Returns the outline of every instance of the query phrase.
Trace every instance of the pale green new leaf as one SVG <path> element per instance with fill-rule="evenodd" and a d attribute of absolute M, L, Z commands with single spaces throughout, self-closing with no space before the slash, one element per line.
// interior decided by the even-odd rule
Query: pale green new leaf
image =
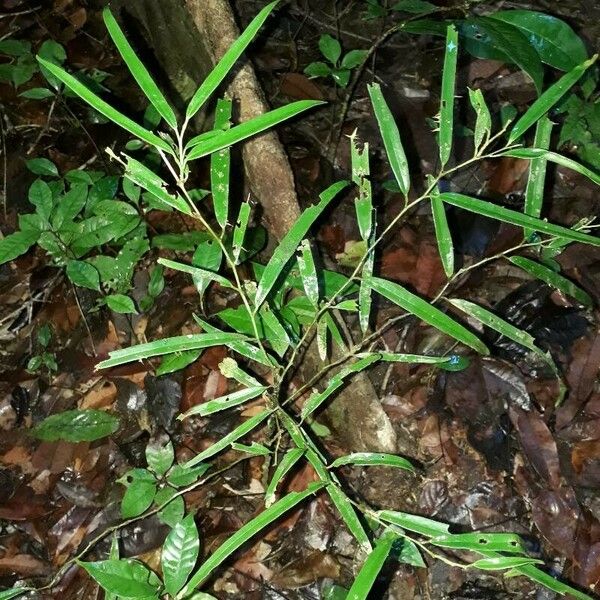
<path fill-rule="evenodd" d="M 442 167 L 447 163 L 451 155 L 454 123 L 454 102 L 458 48 L 458 31 L 454 25 L 449 25 L 447 31 L 444 63 L 442 77 L 441 102 L 439 120 L 439 145 L 440 159 Z"/>
<path fill-rule="evenodd" d="M 381 91 L 379 84 L 370 84 L 368 88 L 369 93 L 388 159 L 398 185 L 404 196 L 407 196 L 410 188 L 410 174 L 408 164 L 397 125 Z"/>
<path fill-rule="evenodd" d="M 227 345 L 231 343 L 244 340 L 245 336 L 234 333 L 219 332 L 214 333 L 193 334 L 168 338 L 142 344 L 109 353 L 109 359 L 103 361 L 96 365 L 96 369 L 108 368 L 134 361 L 141 360 L 172 353 L 198 349 L 220 345 Z"/>
<path fill-rule="evenodd" d="M 551 86 L 536 100 L 519 120 L 514 125 L 509 134 L 508 143 L 511 144 L 518 139 L 534 124 L 556 104 L 583 75 L 586 71 L 596 60 L 598 54 L 594 56 L 566 73 L 561 79 Z"/>
<path fill-rule="evenodd" d="M 278 3 L 278 0 L 275 0 L 263 8 L 242 33 L 233 43 L 199 87 L 193 96 L 186 110 L 186 119 L 191 119 L 204 104 L 221 83 L 231 70 L 234 65 L 255 36 L 269 15 Z"/>
<path fill-rule="evenodd" d="M 556 225 L 547 222 L 495 204 L 460 194 L 451 192 L 445 192 L 439 195 L 444 202 L 475 213 L 525 228 L 530 228 L 543 233 L 597 246 L 600 245 L 600 238 L 589 235 L 581 232 Z"/>
<path fill-rule="evenodd" d="M 192 576 L 184 589 L 186 594 L 192 591 L 203 583 L 217 567 L 239 548 L 251 539 L 260 531 L 322 488 L 324 484 L 320 482 L 309 485 L 303 492 L 292 492 L 285 496 L 226 539 Z"/>
<path fill-rule="evenodd" d="M 374 276 L 371 280 L 371 286 L 375 291 L 432 326 L 475 350 L 481 354 L 488 355 L 490 350 L 471 332 L 425 300 L 407 290 L 398 284 Z"/>
<path fill-rule="evenodd" d="M 198 531 L 194 519 L 194 515 L 190 514 L 172 528 L 164 542 L 161 555 L 161 563 L 164 583 L 167 592 L 174 598 L 183 587 L 196 564 L 200 545 Z"/>
<path fill-rule="evenodd" d="M 299 244 L 315 221 L 339 192 L 349 185 L 347 181 L 342 181 L 334 184 L 320 194 L 320 202 L 306 209 L 297 220 L 290 230 L 283 238 L 275 250 L 271 258 L 266 266 L 258 283 L 258 290 L 254 301 L 257 308 L 263 303 L 283 270 L 296 251 Z"/>
<path fill-rule="evenodd" d="M 118 111 L 99 97 L 77 79 L 62 68 L 38 56 L 37 59 L 43 67 L 49 71 L 61 81 L 72 91 L 100 113 L 135 136 L 155 147 L 165 151 L 170 154 L 174 154 L 171 146 L 163 139 L 138 124 Z"/>
<path fill-rule="evenodd" d="M 132 48 L 111 12 L 109 8 L 105 8 L 103 12 L 103 18 L 108 31 L 120 54 L 138 84 L 150 102 L 158 112 L 173 129 L 177 129 L 177 119 L 175 113 L 143 64 L 139 59 Z"/>
<path fill-rule="evenodd" d="M 274 473 L 265 493 L 265 507 L 270 507 L 275 501 L 275 495 L 277 487 L 281 481 L 303 455 L 305 451 L 303 448 L 292 448 L 286 452 L 280 461 Z"/>
<path fill-rule="evenodd" d="M 348 600 L 366 600 L 368 597 L 377 577 L 391 550 L 392 546 L 398 537 L 398 534 L 391 530 L 386 530 L 382 536 L 377 541 L 375 546 L 366 559 L 350 589 L 347 596 Z"/>

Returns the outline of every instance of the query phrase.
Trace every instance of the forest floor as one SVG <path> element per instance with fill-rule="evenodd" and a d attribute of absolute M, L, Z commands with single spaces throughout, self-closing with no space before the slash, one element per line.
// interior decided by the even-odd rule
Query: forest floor
<path fill-rule="evenodd" d="M 185 274 L 165 271 L 165 284 L 144 312 L 134 315 L 97 307 L 97 292 L 74 285 L 39 246 L 0 269 L 0 589 L 21 581 L 42 585 L 61 575 L 41 597 L 69 599 L 102 597 L 96 585 L 72 560 L 91 541 L 121 522 L 119 507 L 124 488 L 117 480 L 129 469 L 144 467 L 147 441 L 170 437 L 178 460 L 184 460 L 219 439 L 256 408 L 199 419 L 176 420 L 176 415 L 228 391 L 228 381 L 218 369 L 227 347 L 210 348 L 181 370 L 156 374 L 156 362 L 144 361 L 98 373 L 93 367 L 112 350 L 167 336 L 198 332 L 192 314 L 209 315 L 230 305 L 227 290 L 214 285 L 200 307 L 197 291 Z M 542 558 L 555 574 L 590 592 L 600 579 L 600 316 L 505 261 L 492 261 L 468 273 L 456 291 L 464 298 L 483 304 L 529 333 L 555 359 L 568 391 L 558 407 L 556 378 L 533 365 L 530 354 L 510 340 L 482 331 L 492 350 L 491 357 L 472 359 L 466 371 L 452 372 L 402 363 L 370 372 L 379 399 L 396 432 L 399 452 L 420 466 L 415 474 L 379 467 L 347 469 L 348 486 L 371 506 L 419 513 L 467 530 L 514 532 L 525 536 L 531 555 Z M 429 123 L 438 111 L 444 40 L 427 35 L 395 34 L 377 49 L 356 81 L 343 88 L 326 78 L 309 79 L 302 70 L 319 57 L 318 40 L 324 32 L 340 39 L 344 50 L 371 48 L 393 17 L 365 19 L 366 2 L 296 1 L 284 9 L 249 53 L 271 106 L 301 99 L 327 100 L 326 108 L 278 129 L 294 171 L 301 207 L 309 206 L 328 185 L 351 174 L 349 137 L 354 130 L 369 144 L 381 223 L 389 221 L 402 200 L 386 183 L 391 177 L 368 98 L 366 83 L 380 81 L 399 121 L 415 182 L 437 162 L 437 145 Z M 23 58 L 23 78 L 31 67 L 33 80 L 0 83 L 3 177 L 2 235 L 14 232 L 19 214 L 29 212 L 28 189 L 36 177 L 25 161 L 48 158 L 62 175 L 72 170 L 99 172 L 94 189 L 108 198 L 120 193 L 119 165 L 109 161 L 103 148 L 124 137 L 74 97 L 26 98 L 22 91 L 46 86 L 42 75 Z M 213 578 L 209 592 L 219 599 L 342 599 L 356 573 L 354 542 L 323 494 L 248 544 Z M 53 39 L 66 50 L 66 63 L 105 87 L 130 114 L 143 115 L 144 102 L 104 31 L 100 3 L 87 0 L 0 0 L 0 38 L 28 41 L 34 54 L 44 40 Z M 525 579 L 457 568 L 428 558 L 428 569 L 393 562 L 383 571 L 372 598 L 440 600 L 546 599 L 558 597 Z M 216 475 L 184 497 L 188 510 L 195 513 L 205 556 L 263 508 L 263 456 L 240 462 L 238 452 L 228 451 L 218 456 Z M 416 211 L 380 250 L 378 273 L 432 299 L 445 280 L 430 215 Z M 466 56 L 459 65 L 459 86 L 482 89 L 495 112 L 508 103 L 522 111 L 535 97 L 534 85 L 514 65 Z M 456 190 L 522 208 L 528 162 L 505 158 L 477 166 L 446 184 Z M 138 262 L 128 294 L 138 302 L 145 297 L 157 257 L 187 259 L 195 247 L 186 222 L 171 213 L 149 212 L 147 230 L 160 238 Z M 554 169 L 546 187 L 545 217 L 566 225 L 599 213 L 600 199 L 592 182 L 561 167 Z M 47 417 L 73 408 L 110 410 L 121 420 L 117 432 L 91 443 L 35 439 L 30 429 Z M 326 267 L 348 272 L 355 263 L 360 237 L 350 202 L 321 222 L 314 236 Z M 496 254 L 514 243 L 516 228 L 463 217 L 456 223 L 457 253 L 465 265 Z M 568 21 L 592 50 L 599 37 L 594 2 L 572 0 L 561 2 L 478 2 L 466 9 L 480 14 L 499 7 L 548 10 Z M 154 515 L 119 529 L 123 556 L 136 556 L 155 566 L 168 528 Z M 557 258 L 564 273 L 588 292 L 597 307 L 600 297 L 600 249 L 574 243 Z M 436 331 L 411 318 L 385 331 L 385 347 L 400 352 L 423 352 L 436 345 Z M 291 473 L 286 490 L 302 490 L 315 475 L 308 465 Z M 242 26 L 264 5 L 258 0 L 234 2 Z M 85 555 L 86 561 L 105 556 L 111 540 L 106 535 Z M 323 444 L 334 457 L 348 450 L 325 429 Z M 456 152 L 466 157 L 471 140 L 465 115 Z M 400 309 L 382 304 L 376 314 L 377 325 L 395 317 Z M 239 164 L 232 188 L 242 199 L 246 195 Z M 192 175 L 198 188 L 210 187 L 207 168 Z M 21 58 L 7 53 L 4 65 Z"/>

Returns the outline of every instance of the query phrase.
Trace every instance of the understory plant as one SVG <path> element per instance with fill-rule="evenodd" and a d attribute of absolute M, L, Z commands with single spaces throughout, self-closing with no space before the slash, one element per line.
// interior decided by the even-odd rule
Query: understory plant
<path fill-rule="evenodd" d="M 575 161 L 549 150 L 551 123 L 546 115 L 596 60 L 594 56 L 571 69 L 545 91 L 519 119 L 496 132 L 482 91 L 468 90 L 475 117 L 473 154 L 459 165 L 452 162 L 456 70 L 459 45 L 458 30 L 451 24 L 447 29 L 438 127 L 439 167 L 427 176 L 422 192 L 414 192 L 401 135 L 379 85 L 369 85 L 370 100 L 394 178 L 405 202 L 385 227 L 378 225 L 369 175 L 369 148 L 355 135 L 351 138 L 352 171 L 350 180 L 332 183 L 301 215 L 275 249 L 267 263 L 239 267 L 249 260 L 246 240 L 253 206 L 245 201 L 234 215 L 229 196 L 230 146 L 318 105 L 319 101 L 298 101 L 240 124 L 231 124 L 231 102 L 218 100 L 213 130 L 193 137 L 187 135 L 191 120 L 218 88 L 277 3 L 267 5 L 238 38 L 196 92 L 180 120 L 127 41 L 109 10 L 103 14 L 109 33 L 138 84 L 168 126 L 167 133 L 148 130 L 116 110 L 62 68 L 39 57 L 40 63 L 96 110 L 157 151 L 171 178 L 169 182 L 126 153 L 110 155 L 122 165 L 126 179 L 196 222 L 209 237 L 191 264 L 159 258 L 161 266 L 189 274 L 201 295 L 213 284 L 228 289 L 239 297 L 239 307 L 222 310 L 211 318 L 195 317 L 201 333 L 161 339 L 112 352 L 98 370 L 159 357 L 187 364 L 208 347 L 227 345 L 231 353 L 219 366 L 236 390 L 192 408 L 178 418 L 193 419 L 228 410 L 237 411 L 251 400 L 263 407 L 215 443 L 182 464 L 176 462 L 171 443 L 147 447 L 147 469 L 132 469 L 120 479 L 126 489 L 121 508 L 126 523 L 155 513 L 172 528 L 162 547 L 161 576 L 139 560 L 119 558 L 117 542 L 106 560 L 82 561 L 90 546 L 76 556 L 79 564 L 105 589 L 107 598 L 211 598 L 202 588 L 236 551 L 277 519 L 319 494 L 326 494 L 356 541 L 358 573 L 346 597 L 366 599 L 387 557 L 424 568 L 424 556 L 461 568 L 504 572 L 508 576 L 524 576 L 562 595 L 589 600 L 589 596 L 546 573 L 540 560 L 529 556 L 521 537 L 510 533 L 454 533 L 449 525 L 420 515 L 370 507 L 347 489 L 339 473 L 340 467 L 373 465 L 412 470 L 411 461 L 397 455 L 371 452 L 352 453 L 332 460 L 315 437 L 318 413 L 356 374 L 378 363 L 403 362 L 453 370 L 465 368 L 470 355 L 489 355 L 485 342 L 464 323 L 479 323 L 524 346 L 538 362 L 561 379 L 551 357 L 536 346 L 534 338 L 489 310 L 456 294 L 462 275 L 493 260 L 507 260 L 585 305 L 592 303 L 588 295 L 558 271 L 554 257 L 565 247 L 575 242 L 599 246 L 600 238 L 591 235 L 592 222 L 586 219 L 568 228 L 542 219 L 546 165 L 550 162 L 570 168 L 600 185 L 600 176 Z M 183 495 L 216 474 L 212 460 L 226 449 L 240 452 L 240 461 L 252 456 L 264 456 L 268 479 L 263 511 L 221 544 L 211 555 L 200 557 L 200 541 L 193 514 L 186 514 Z M 376 275 L 376 253 L 384 241 L 416 208 L 430 208 L 446 281 L 432 300 L 423 298 L 399 284 Z M 440 182 L 480 161 L 513 156 L 531 161 L 524 211 L 516 211 L 482 199 L 440 190 Z M 364 249 L 350 276 L 322 269 L 309 232 L 329 206 L 353 196 L 357 222 Z M 521 240 L 513 247 L 457 269 L 452 235 L 445 212 L 448 207 L 455 207 L 522 228 Z M 387 351 L 380 340 L 384 329 L 411 315 L 444 334 L 435 354 L 408 354 Z M 211 157 L 212 208 L 194 199 L 186 185 L 195 160 Z M 320 369 L 300 387 L 292 388 L 289 382 L 314 335 L 322 363 Z M 282 494 L 277 491 L 291 469 L 309 463 L 317 479 L 303 490 Z M 373 328 L 373 305 L 376 298 L 395 304 L 404 312 L 379 328 Z M 355 316 L 362 334 L 357 342 L 347 339 L 338 317 L 345 313 Z M 243 443 L 260 429 L 266 430 L 265 443 Z M 2 600 L 23 594 L 27 588 L 14 588 L 0 594 Z M 535 129 L 534 146 L 524 146 L 524 135 Z M 332 345 L 339 347 L 333 360 Z"/>

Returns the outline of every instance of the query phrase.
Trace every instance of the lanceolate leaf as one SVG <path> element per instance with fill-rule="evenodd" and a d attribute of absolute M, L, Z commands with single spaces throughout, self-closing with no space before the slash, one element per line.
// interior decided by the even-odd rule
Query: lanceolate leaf
<path fill-rule="evenodd" d="M 466 300 L 460 299 L 450 299 L 449 302 L 461 310 L 495 331 L 524 346 L 541 356 L 545 357 L 544 353 L 535 345 L 535 339 L 528 333 L 523 331 L 499 317 L 490 311 L 476 304 Z"/>
<path fill-rule="evenodd" d="M 73 76 L 60 67 L 38 56 L 37 58 L 41 65 L 47 69 L 70 89 L 96 110 L 107 118 L 152 146 L 159 148 L 171 154 L 174 152 L 168 143 L 158 136 L 139 125 L 115 109 L 110 105 L 99 97 Z"/>
<path fill-rule="evenodd" d="M 515 148 L 501 153 L 501 156 L 509 156 L 526 159 L 544 158 L 549 161 L 560 165 L 575 171 L 585 176 L 598 185 L 600 185 L 600 175 L 577 162 L 571 159 L 551 151 L 546 150 L 542 148 Z"/>
<path fill-rule="evenodd" d="M 267 388 L 264 386 L 259 386 L 236 391 L 220 397 L 194 406 L 185 413 L 178 417 L 180 420 L 195 415 L 205 416 L 240 405 L 263 394 Z"/>
<path fill-rule="evenodd" d="M 338 193 L 349 184 L 345 180 L 334 184 L 320 194 L 320 202 L 306 209 L 298 219 L 291 229 L 282 239 L 265 268 L 259 282 L 255 302 L 257 309 L 263 303 L 285 266 L 295 253 L 298 246 L 312 225 Z"/>
<path fill-rule="evenodd" d="M 423 516 L 395 511 L 384 510 L 378 512 L 378 518 L 385 522 L 393 524 L 405 529 L 427 537 L 431 537 L 444 536 L 449 534 L 449 525 Z"/>
<path fill-rule="evenodd" d="M 525 557 L 513 557 L 499 556 L 494 558 L 480 559 L 470 564 L 472 567 L 484 570 L 499 570 L 513 568 L 525 565 L 543 564 L 542 560 Z"/>
<path fill-rule="evenodd" d="M 269 410 L 265 410 L 247 420 L 231 432 L 223 437 L 217 442 L 188 461 L 184 465 L 185 468 L 189 468 L 202 462 L 220 452 L 231 444 L 250 432 L 260 424 L 273 413 Z"/>
<path fill-rule="evenodd" d="M 447 219 L 444 204 L 437 193 L 431 196 L 431 203 L 435 232 L 438 249 L 445 274 L 449 278 L 454 274 L 454 248 L 451 234 Z"/>
<path fill-rule="evenodd" d="M 583 41 L 566 22 L 548 14 L 529 10 L 510 9 L 490 13 L 490 18 L 500 20 L 515 26 L 525 34 L 543 62 L 562 71 L 567 71 L 586 60 L 588 55 Z"/>
<path fill-rule="evenodd" d="M 417 296 L 396 283 L 375 277 L 371 281 L 371 286 L 375 291 L 422 320 L 480 353 L 486 355 L 490 353 L 487 347 L 473 334 L 464 327 L 433 306 L 428 302 Z"/>
<path fill-rule="evenodd" d="M 430 542 L 439 547 L 476 551 L 482 550 L 489 551 L 499 551 L 509 553 L 525 554 L 525 550 L 522 539 L 518 535 L 510 533 L 484 533 L 476 532 L 472 533 L 453 534 L 435 537 Z"/>
<path fill-rule="evenodd" d="M 366 466 L 383 466 L 394 467 L 414 471 L 413 465 L 407 460 L 401 457 L 392 454 L 368 452 L 358 452 L 347 455 L 338 458 L 332 463 L 331 467 L 337 467 L 345 465 Z"/>
<path fill-rule="evenodd" d="M 187 157 L 188 160 L 193 160 L 207 155 L 227 147 L 264 131 L 309 109 L 324 104 L 320 101 L 308 100 L 300 100 L 275 109 L 233 127 L 196 144 L 196 138 L 191 139 L 187 147 L 191 149 Z"/>
<path fill-rule="evenodd" d="M 597 246 L 600 245 L 600 238 L 589 235 L 581 232 L 556 225 L 547 222 L 494 204 L 489 202 L 477 199 L 460 194 L 451 192 L 445 192 L 439 195 L 443 201 L 463 209 L 495 219 L 522 227 L 532 229 L 539 232 Z"/>
<path fill-rule="evenodd" d="M 0 592 L 0 600 L 9 600 L 28 593 L 32 588 L 21 587 L 13 588 L 1 591 Z"/>
<path fill-rule="evenodd" d="M 188 120 L 192 118 L 217 88 L 230 71 L 236 62 L 253 39 L 269 15 L 278 3 L 278 0 L 270 3 L 261 10 L 244 31 L 233 43 L 211 72 L 202 83 L 192 98 L 186 110 L 186 116 Z"/>
<path fill-rule="evenodd" d="M 251 212 L 251 206 L 249 202 L 245 202 L 241 204 L 236 225 L 233 232 L 233 250 L 232 250 L 234 258 L 236 264 L 239 264 L 241 255 L 244 248 L 244 242 L 246 235 L 247 228 Z"/>
<path fill-rule="evenodd" d="M 410 186 L 410 176 L 408 164 L 402 144 L 398 127 L 381 91 L 379 84 L 370 84 L 368 88 L 369 93 L 388 159 L 398 185 L 404 196 L 407 196 Z"/>
<path fill-rule="evenodd" d="M 564 75 L 561 79 L 551 86 L 536 100 L 519 120 L 514 125 L 509 135 L 508 143 L 511 144 L 517 140 L 534 124 L 558 102 L 583 75 L 588 68 L 596 61 L 598 55 L 594 55 L 592 58 L 575 67 Z"/>
<path fill-rule="evenodd" d="M 161 559 L 163 578 L 166 590 L 174 599 L 184 585 L 196 564 L 199 552 L 199 535 L 194 519 L 194 515 L 190 514 L 172 528 L 165 541 L 162 550 Z"/>
<path fill-rule="evenodd" d="M 594 304 L 592 298 L 583 290 L 577 286 L 567 278 L 543 265 L 524 257 L 516 256 L 508 258 L 511 262 L 549 285 L 574 298 L 586 307 L 590 307 Z"/>
<path fill-rule="evenodd" d="M 103 16 L 106 27 L 121 56 L 127 65 L 131 73 L 150 102 L 158 112 L 173 129 L 177 129 L 177 120 L 174 112 L 145 67 L 139 59 L 123 33 L 114 17 L 108 8 L 104 8 Z"/>
<path fill-rule="evenodd" d="M 279 463 L 274 473 L 265 493 L 265 505 L 267 508 L 273 504 L 275 500 L 275 493 L 278 485 L 281 481 L 303 455 L 305 451 L 303 448 L 293 448 L 288 450 Z"/>
<path fill-rule="evenodd" d="M 194 334 L 179 336 L 158 340 L 109 353 L 110 358 L 97 364 L 95 369 L 100 369 L 112 367 L 130 362 L 154 357 L 172 353 L 209 347 L 219 345 L 226 345 L 232 342 L 240 341 L 246 339 L 240 334 L 222 332 L 213 334 L 212 333 Z"/>
<path fill-rule="evenodd" d="M 454 102 L 456 75 L 456 71 L 458 52 L 458 33 L 455 25 L 449 25 L 447 31 L 444 64 L 442 78 L 441 101 L 439 120 L 439 145 L 440 159 L 442 167 L 447 163 L 450 157 L 452 146 L 454 115 Z"/>
<path fill-rule="evenodd" d="M 232 283 L 224 277 L 212 271 L 166 259 L 159 258 L 157 262 L 165 267 L 190 274 L 195 277 L 214 281 L 226 288 L 232 288 L 234 287 Z"/>
<path fill-rule="evenodd" d="M 524 210 L 525 214 L 538 218 L 540 217 L 543 203 L 547 159 L 544 156 L 530 160 L 529 172 L 526 190 Z M 542 116 L 537 124 L 534 145 L 537 148 L 547 150 L 549 146 L 552 128 L 552 123 L 547 116 Z M 533 232 L 530 230 L 524 230 L 525 238 L 528 239 Z"/>
<path fill-rule="evenodd" d="M 474 143 L 475 151 L 477 152 L 482 144 L 488 139 L 491 131 L 491 115 L 482 92 L 480 89 L 473 90 L 469 89 L 469 96 L 471 104 L 476 113 L 476 122 L 474 132 Z"/>
<path fill-rule="evenodd" d="M 374 548 L 367 557 L 352 586 L 348 593 L 348 598 L 352 600 L 366 600 L 368 597 L 377 577 L 391 550 L 393 544 L 399 536 L 391 530 L 387 530 L 377 542 Z"/>
<path fill-rule="evenodd" d="M 211 155 L 211 188 L 215 217 L 223 231 L 227 224 L 229 201 L 230 171 L 230 166 L 231 160 L 229 148 L 225 148 L 216 152 Z M 232 111 L 232 102 L 224 99 L 219 99 L 215 111 L 215 117 L 214 128 L 216 133 L 220 130 L 226 130 L 230 128 L 230 122 Z"/>
<path fill-rule="evenodd" d="M 184 589 L 186 594 L 194 590 L 225 560 L 240 547 L 260 531 L 323 487 L 324 483 L 313 483 L 304 492 L 292 492 L 281 499 L 242 527 L 227 539 L 201 566 L 192 576 Z"/>
<path fill-rule="evenodd" d="M 118 418 L 104 411 L 93 409 L 82 410 L 76 409 L 49 416 L 32 430 L 32 434 L 38 438 L 49 441 L 62 440 L 71 442 L 92 441 L 105 437 L 115 432 L 119 426 Z"/>
<path fill-rule="evenodd" d="M 319 302 L 320 294 L 319 284 L 315 262 L 310 243 L 308 240 L 303 240 L 300 245 L 300 251 L 297 257 L 298 267 L 299 272 L 306 295 L 312 305 L 316 308 Z"/>

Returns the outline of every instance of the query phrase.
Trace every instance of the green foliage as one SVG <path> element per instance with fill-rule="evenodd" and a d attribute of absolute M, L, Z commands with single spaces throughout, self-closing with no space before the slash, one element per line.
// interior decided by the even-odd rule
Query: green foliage
<path fill-rule="evenodd" d="M 447 525 L 424 517 L 391 511 L 374 511 L 349 497 L 335 470 L 376 466 L 412 470 L 411 462 L 401 457 L 378 453 L 355 453 L 331 461 L 314 439 L 313 425 L 320 409 L 358 373 L 379 362 L 423 363 L 433 368 L 463 369 L 468 363 L 467 354 L 488 355 L 489 349 L 467 326 L 438 306 L 442 301 L 541 355 L 530 336 L 484 307 L 447 295 L 461 272 L 454 269 L 452 236 L 444 215 L 448 205 L 524 228 L 530 249 L 546 259 L 572 242 L 600 245 L 586 221 L 568 229 L 541 219 L 539 190 L 546 172 L 531 170 L 537 187 L 525 213 L 461 194 L 438 191 L 438 185 L 450 169 L 455 172 L 479 160 L 510 156 L 559 164 L 576 170 L 600 185 L 599 174 L 544 147 L 524 148 L 515 145 L 529 128 L 538 125 L 595 60 L 578 60 L 557 83 L 549 87 L 512 127 L 507 145 L 492 148 L 491 120 L 482 94 L 469 95 L 477 115 L 472 158 L 452 167 L 458 30 L 468 51 L 490 54 L 519 51 L 518 63 L 540 88 L 541 60 L 557 65 L 557 50 L 531 48 L 521 54 L 525 29 L 540 23 L 526 10 L 528 21 L 488 17 L 443 27 L 446 44 L 439 125 L 440 169 L 428 175 L 425 192 L 409 201 L 410 176 L 399 132 L 378 86 L 371 86 L 369 91 L 391 169 L 407 201 L 383 232 L 378 232 L 370 183 L 368 147 L 351 138 L 352 182 L 336 182 L 322 193 L 318 202 L 304 211 L 277 246 L 266 265 L 251 264 L 246 280 L 238 266 L 248 260 L 250 205 L 243 203 L 231 237 L 226 234 L 231 205 L 226 184 L 229 173 L 228 147 L 316 105 L 307 101 L 283 107 L 239 125 L 231 124 L 228 104 L 221 102 L 213 131 L 186 141 L 187 123 L 217 88 L 275 6 L 273 2 L 263 9 L 198 89 L 180 126 L 164 97 L 130 47 L 109 11 L 104 14 L 110 34 L 150 103 L 174 131 L 170 137 L 157 133 L 157 118 L 143 126 L 123 115 L 59 66 L 41 57 L 40 62 L 53 77 L 111 120 L 154 148 L 175 178 L 176 193 L 151 168 L 124 154 L 121 159 L 126 179 L 152 195 L 155 200 L 196 220 L 203 230 L 192 246 L 199 248 L 191 264 L 161 259 L 160 264 L 189 274 L 201 295 L 210 284 L 226 287 L 238 296 L 239 306 L 216 313 L 227 332 L 197 317 L 202 333 L 163 339 L 112 352 L 98 369 L 161 356 L 162 373 L 186 364 L 205 348 L 226 345 L 234 355 L 219 366 L 232 385 L 228 394 L 194 408 L 179 419 L 235 408 L 260 396 L 263 408 L 185 463 L 176 464 L 171 443 L 147 447 L 147 468 L 132 469 L 119 480 L 126 488 L 120 508 L 125 519 L 138 519 L 154 511 L 171 529 L 162 549 L 163 580 L 140 561 L 121 559 L 113 552 L 108 560 L 79 563 L 110 595 L 131 598 L 157 598 L 166 594 L 180 598 L 202 598 L 198 590 L 225 561 L 258 533 L 314 495 L 325 491 L 366 557 L 347 596 L 366 599 L 389 554 L 409 564 L 423 566 L 422 548 L 435 558 L 438 549 L 453 549 L 461 567 L 521 574 L 561 594 L 589 598 L 538 569 L 517 536 L 504 533 L 451 534 Z M 57 179 L 49 184 L 40 179 L 33 184 L 29 199 L 37 209 L 1 249 L 6 262 L 38 241 L 78 284 L 94 289 L 112 285 L 108 303 L 123 311 L 135 310 L 117 284 L 107 283 L 111 262 L 85 258 L 92 249 L 109 243 L 121 249 L 125 266 L 142 253 L 142 247 L 127 247 L 141 223 L 135 200 L 115 200 L 115 181 L 101 175 L 90 182 Z M 182 493 L 199 484 L 213 457 L 229 448 L 251 456 L 272 453 L 278 460 L 266 491 L 264 508 L 197 565 L 201 545 L 193 515 L 186 515 Z M 375 276 L 372 258 L 381 240 L 417 205 L 431 206 L 447 281 L 434 299 L 425 299 L 397 283 Z M 352 191 L 363 249 L 349 277 L 322 269 L 308 240 L 312 227 L 344 192 Z M 447 351 L 441 355 L 399 354 L 376 348 L 381 330 L 369 330 L 372 292 L 443 335 Z M 116 425 L 105 412 L 74 411 L 51 417 L 36 429 L 39 436 L 93 439 L 110 433 Z M 220 231 L 213 230 L 204 208 L 186 187 L 190 162 L 210 154 L 213 187 L 213 207 Z M 314 333 L 318 338 L 323 366 L 306 386 L 290 393 L 285 377 L 297 367 L 305 344 Z M 487 259 L 508 257 L 529 273 L 582 301 L 584 292 L 544 266 L 519 256 L 520 247 Z M 319 49 L 334 69 L 350 71 L 365 58 L 343 53 L 337 39 L 323 35 Z M 308 462 L 313 468 L 319 481 L 278 498 L 280 484 L 294 467 Z M 357 315 L 364 336 L 356 344 L 344 339 L 337 322 L 339 309 Z M 260 444 L 243 444 L 242 439 L 268 423 L 280 432 L 276 452 Z M 298 414 L 294 406 L 333 366 L 339 369 L 328 376 L 324 390 L 311 392 Z M 395 6 L 409 14 L 427 11 L 427 2 L 402 2 Z M 152 275 L 147 297 L 155 298 L 164 284 L 161 270 Z M 326 359 L 329 337 L 339 346 L 342 358 L 332 363 Z M 269 368 L 268 383 L 252 372 L 256 363 Z M 548 31 L 530 31 L 543 47 Z M 49 173 L 47 164 L 37 162 L 33 168 Z M 554 23 L 569 41 L 569 30 Z M 472 27 L 486 35 L 469 37 Z M 98 280 L 86 265 L 97 268 Z M 338 85 L 349 80 L 338 75 Z M 59 245 L 54 229 L 62 233 Z"/>
<path fill-rule="evenodd" d="M 105 437 L 115 432 L 119 426 L 118 418 L 104 411 L 90 409 L 84 410 L 69 410 L 46 418 L 31 431 L 34 436 L 47 441 L 63 440 L 72 442 L 91 441 Z"/>
<path fill-rule="evenodd" d="M 340 42 L 335 38 L 329 34 L 324 34 L 320 37 L 318 46 L 321 53 L 327 62 L 320 61 L 311 63 L 304 69 L 304 73 L 311 78 L 322 77 L 331 77 L 337 86 L 343 88 L 347 87 L 351 76 L 352 70 L 362 65 L 368 56 L 368 51 L 364 50 L 351 50 L 342 56 L 342 48 Z"/>

